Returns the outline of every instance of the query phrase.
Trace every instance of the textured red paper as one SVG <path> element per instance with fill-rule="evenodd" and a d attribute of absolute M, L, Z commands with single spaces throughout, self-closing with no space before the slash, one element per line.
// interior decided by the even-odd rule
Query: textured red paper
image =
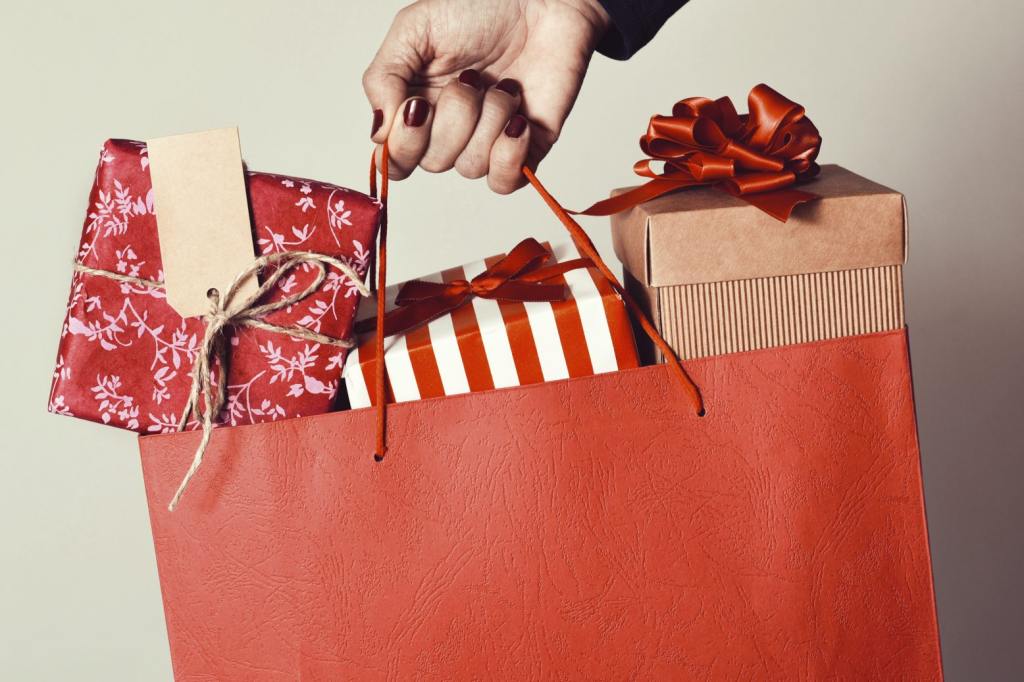
<path fill-rule="evenodd" d="M 74 274 L 49 403 L 49 410 L 146 433 L 174 431 L 189 395 L 191 370 L 205 324 L 200 317 L 182 318 L 167 304 L 163 290 L 117 282 L 97 275 Z M 342 258 L 363 275 L 369 267 L 380 213 L 379 202 L 358 192 L 320 182 L 247 171 L 246 182 L 257 253 L 306 250 Z M 293 338 L 281 334 L 247 328 L 233 331 L 228 376 L 228 400 L 220 421 L 235 425 L 327 412 L 333 407 L 346 352 L 342 349 Z M 76 260 L 86 266 L 157 281 L 163 280 L 146 147 L 143 143 L 112 139 L 103 146 Z M 332 267 L 323 286 L 307 298 L 265 318 L 276 325 L 300 325 L 340 339 L 350 335 L 359 296 L 352 282 Z M 306 288 L 316 275 L 312 267 L 299 267 L 283 278 L 268 297 L 270 301 Z"/>
<path fill-rule="evenodd" d="M 397 405 L 389 410 L 390 452 L 380 465 L 372 460 L 374 413 L 363 410 L 215 431 L 205 463 L 182 505 L 172 514 L 165 507 L 194 451 L 198 433 L 141 438 L 140 442 L 175 675 L 178 680 L 570 679 L 703 680 L 936 680 L 941 674 L 906 335 L 900 331 L 702 359 L 687 364 L 706 394 L 708 415 L 698 419 L 664 366 Z"/>

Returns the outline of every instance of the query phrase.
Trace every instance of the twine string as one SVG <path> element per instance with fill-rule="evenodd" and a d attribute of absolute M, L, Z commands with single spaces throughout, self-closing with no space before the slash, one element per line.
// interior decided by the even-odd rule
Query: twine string
<path fill-rule="evenodd" d="M 228 336 L 225 332 L 230 328 L 248 327 L 336 347 L 351 348 L 355 343 L 350 339 L 332 337 L 303 327 L 274 325 L 263 319 L 268 314 L 289 307 L 317 291 L 326 279 L 328 266 L 334 267 L 352 282 L 361 295 L 368 297 L 370 290 L 351 265 L 335 257 L 308 251 L 290 251 L 261 255 L 239 273 L 223 293 L 213 288 L 209 293 L 210 311 L 204 317 L 206 324 L 202 341 L 192 368 L 192 381 L 189 397 L 178 424 L 178 431 L 184 430 L 191 416 L 196 415 L 202 426 L 202 436 L 191 463 L 168 506 L 169 512 L 174 510 L 201 464 L 212 433 L 214 424 L 226 401 L 226 375 L 215 381 L 214 370 L 219 364 L 222 376 L 226 371 L 228 359 Z M 313 265 L 318 271 L 310 284 L 302 290 L 271 302 L 258 303 L 286 273 L 300 265 Z M 75 262 L 75 271 L 150 288 L 164 288 L 165 283 L 90 267 Z M 273 264 L 277 266 L 254 291 L 243 297 L 239 297 L 239 289 L 249 278 L 257 275 Z"/>

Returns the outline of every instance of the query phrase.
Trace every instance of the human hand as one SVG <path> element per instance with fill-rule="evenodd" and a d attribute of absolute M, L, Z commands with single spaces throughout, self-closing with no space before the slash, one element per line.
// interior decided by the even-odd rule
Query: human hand
<path fill-rule="evenodd" d="M 372 139 L 379 144 L 389 141 L 391 179 L 405 179 L 418 165 L 429 172 L 442 172 L 454 168 L 466 178 L 486 177 L 492 191 L 507 194 L 523 186 L 522 165 L 536 166 L 555 143 L 577 96 L 595 46 L 608 26 L 608 16 L 597 0 L 419 0 L 399 11 L 375 58 L 363 75 L 363 85 L 374 113 Z"/>

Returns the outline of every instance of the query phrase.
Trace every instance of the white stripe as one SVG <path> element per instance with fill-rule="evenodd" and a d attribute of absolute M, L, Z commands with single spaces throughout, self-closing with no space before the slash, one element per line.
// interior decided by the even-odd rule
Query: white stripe
<path fill-rule="evenodd" d="M 473 297 L 472 303 L 480 330 L 481 340 L 483 344 L 494 386 L 498 388 L 518 386 L 519 380 L 506 326 L 497 301 Z M 463 266 L 466 279 L 473 279 L 487 268 L 485 261 L 476 261 Z"/>
<path fill-rule="evenodd" d="M 524 304 L 535 342 L 544 380 L 550 381 L 569 377 L 565 356 L 551 304 L 546 302 L 526 302 Z"/>
<path fill-rule="evenodd" d="M 577 305 L 594 373 L 618 371 L 616 355 L 608 318 L 600 292 L 589 271 L 581 268 L 567 272 L 564 276 Z M 578 258 L 579 254 L 571 244 L 564 244 L 553 248 L 556 259 L 561 262 Z"/>
<path fill-rule="evenodd" d="M 406 402 L 420 399 L 420 395 L 404 335 L 385 337 L 385 366 L 387 374 L 386 380 L 391 386 L 396 402 Z M 344 374 L 352 408 L 369 407 L 372 403 L 362 370 L 359 364 L 360 356 L 358 346 L 351 349 L 346 361 Z M 357 319 L 372 317 L 375 313 L 375 299 L 364 299 L 360 302 Z M 398 286 L 389 286 L 385 291 L 387 311 L 393 309 Z M 364 341 L 373 335 L 368 335 L 359 340 Z"/>
<path fill-rule="evenodd" d="M 463 360 L 456 336 L 451 314 L 446 314 L 430 322 L 428 328 L 432 347 L 445 395 L 455 395 L 469 392 L 468 379 Z"/>
<path fill-rule="evenodd" d="M 365 383 L 362 369 L 359 362 L 359 347 L 352 347 L 347 357 L 344 370 L 344 376 L 348 393 L 350 404 L 353 409 L 368 407 L 372 404 Z"/>
<path fill-rule="evenodd" d="M 385 337 L 385 365 L 389 380 L 396 402 L 406 402 L 420 399 L 420 395 L 404 335 Z"/>
<path fill-rule="evenodd" d="M 455 395 L 469 392 L 468 378 L 456 335 L 451 314 L 446 314 L 428 323 L 427 327 L 431 342 L 431 346 L 438 368 L 443 390 L 445 395 Z M 440 272 L 421 278 L 423 281 L 444 282 Z"/>

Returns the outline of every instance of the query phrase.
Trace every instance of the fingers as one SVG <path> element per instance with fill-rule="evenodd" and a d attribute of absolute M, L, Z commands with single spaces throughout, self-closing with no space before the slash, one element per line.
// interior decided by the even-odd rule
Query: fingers
<path fill-rule="evenodd" d="M 525 116 L 516 113 L 521 104 L 519 82 L 506 78 L 484 92 L 480 74 L 471 68 L 443 87 L 434 104 L 422 96 L 405 97 L 392 106 L 386 103 L 408 93 L 407 80 L 394 73 L 378 74 L 372 66 L 363 80 L 371 103 L 381 102 L 380 109 L 374 112 L 374 140 L 378 142 L 377 156 L 380 163 L 380 144 L 387 140 L 390 154 L 389 177 L 394 180 L 406 179 L 419 165 L 429 172 L 441 172 L 454 168 L 469 179 L 487 176 L 489 188 L 500 194 L 511 193 L 525 184 L 521 168 L 530 161 L 531 127 Z"/>
<path fill-rule="evenodd" d="M 482 79 L 479 73 L 473 69 L 467 69 L 443 88 L 436 102 L 428 146 L 419 165 L 429 172 L 441 172 L 451 169 L 473 134 L 479 118 L 483 96 Z"/>
<path fill-rule="evenodd" d="M 431 137 L 431 128 L 434 112 L 430 102 L 424 98 L 417 96 L 405 100 L 399 108 L 400 114 L 395 116 L 387 137 L 390 157 L 390 166 L 389 178 L 399 181 L 409 176 L 419 163 L 428 147 Z"/>
<path fill-rule="evenodd" d="M 455 168 L 463 176 L 472 179 L 481 178 L 488 174 L 492 148 L 519 107 L 521 99 L 519 84 L 511 79 L 503 79 L 487 91 L 484 97 L 479 117 L 474 131 L 455 162 Z"/>
<path fill-rule="evenodd" d="M 524 116 L 516 114 L 508 122 L 491 148 L 487 178 L 490 189 L 499 194 L 508 194 L 522 187 L 526 181 L 521 169 L 527 161 L 530 144 L 530 124 Z"/>

